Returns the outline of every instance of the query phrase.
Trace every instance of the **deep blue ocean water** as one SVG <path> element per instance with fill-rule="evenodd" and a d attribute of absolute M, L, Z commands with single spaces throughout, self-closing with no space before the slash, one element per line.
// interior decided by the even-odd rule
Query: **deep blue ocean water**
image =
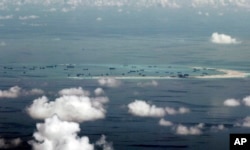
<path fill-rule="evenodd" d="M 220 19 L 217 15 L 214 19 L 201 17 L 193 18 L 189 14 L 181 13 L 172 13 L 153 10 L 138 12 L 131 11 L 131 14 L 114 14 L 115 10 L 108 11 L 104 9 L 96 10 L 77 10 L 64 15 L 60 13 L 49 16 L 41 11 L 35 12 L 41 19 L 32 21 L 7 20 L 4 26 L 0 27 L 1 33 L 1 40 L 7 44 L 0 47 L 0 90 L 6 90 L 16 85 L 26 90 L 37 88 L 44 90 L 46 95 L 52 100 L 59 96 L 57 92 L 63 88 L 80 87 L 93 92 L 97 87 L 102 87 L 110 101 L 107 105 L 107 113 L 105 119 L 80 123 L 81 129 L 79 136 L 88 136 L 93 144 L 103 134 L 107 135 L 108 141 L 113 141 L 113 146 L 115 150 L 190 149 L 229 149 L 229 133 L 250 133 L 250 129 L 246 127 L 234 126 L 249 115 L 249 107 L 243 105 L 236 107 L 227 107 L 222 104 L 228 98 L 242 99 L 250 94 L 250 78 L 221 78 L 209 79 L 187 78 L 155 79 L 129 79 L 121 80 L 122 84 L 117 88 L 103 87 L 98 84 L 97 79 L 85 78 L 76 79 L 70 77 L 115 76 L 169 76 L 173 75 L 178 76 L 178 72 L 199 76 L 204 73 L 213 74 L 220 74 L 221 72 L 204 69 L 198 72 L 194 72 L 192 67 L 230 69 L 249 73 L 250 56 L 249 45 L 250 36 L 246 32 L 249 28 L 249 24 L 244 13 L 238 18 L 231 14 L 225 14 L 225 19 Z M 31 146 L 26 142 L 32 139 L 32 135 L 36 129 L 36 123 L 44 121 L 31 119 L 25 110 L 38 96 L 27 95 L 16 98 L 0 98 L 0 136 L 7 139 L 20 137 L 23 142 L 17 149 L 31 150 Z M 167 116 L 163 118 L 177 124 L 188 126 L 194 126 L 200 123 L 204 123 L 201 135 L 177 135 L 172 127 L 165 127 L 158 124 L 160 118 L 140 117 L 131 115 L 128 111 L 127 105 L 136 99 L 148 101 L 157 106 L 162 107 L 170 106 L 175 108 L 182 107 L 190 108 L 190 113 L 179 115 Z M 218 45 L 210 42 L 210 37 L 213 32 L 220 32 L 229 34 L 238 38 L 243 43 L 230 45 Z M 138 83 L 146 83 L 153 80 L 157 82 L 159 86 L 138 86 Z M 212 126 L 224 125 L 224 130 L 213 130 Z M 97 22 L 96 17 L 102 17 L 103 21 Z M 32 22 L 40 26 L 30 26 Z M 28 12 L 23 12 L 19 15 L 24 15 Z M 224 21 L 229 26 L 223 26 Z M 142 18 L 147 14 L 148 18 Z M 236 23 L 240 20 L 244 23 Z M 150 12 L 155 11 L 155 15 Z"/>
<path fill-rule="evenodd" d="M 79 135 L 85 135 L 89 137 L 91 141 L 96 141 L 103 133 L 107 136 L 109 141 L 112 141 L 115 149 L 179 149 L 215 149 L 229 149 L 229 133 L 246 133 L 250 132 L 249 128 L 234 126 L 238 121 L 249 115 L 249 107 L 241 106 L 234 108 L 229 108 L 223 105 L 223 100 L 233 97 L 240 99 L 249 94 L 249 78 L 246 79 L 215 79 L 211 80 L 201 79 L 185 79 L 161 80 L 158 87 L 137 87 L 138 80 L 122 80 L 123 85 L 116 89 L 110 88 L 104 88 L 106 95 L 111 99 L 107 106 L 107 113 L 105 119 L 89 122 L 80 123 L 82 131 Z M 30 140 L 35 129 L 35 124 L 42 120 L 34 120 L 29 117 L 25 111 L 26 107 L 37 97 L 33 96 L 26 96 L 14 99 L 1 99 L 1 136 L 11 138 L 19 137 L 24 141 Z M 189 126 L 193 126 L 201 123 L 205 124 L 201 135 L 177 135 L 171 127 L 165 127 L 158 124 L 159 118 L 146 118 L 136 117 L 129 114 L 126 105 L 136 99 L 140 99 L 152 102 L 157 106 L 162 107 L 166 106 L 177 107 L 183 106 L 189 108 L 191 112 L 183 115 L 167 116 L 164 118 L 177 124 L 181 124 Z M 88 90 L 92 91 L 99 86 L 95 80 L 82 80 L 64 79 L 45 79 L 41 78 L 33 79 L 2 79 L 1 84 L 2 89 L 6 88 L 10 86 L 17 85 L 27 89 L 35 87 L 45 89 L 47 96 L 53 99 L 58 91 L 63 88 L 81 86 Z M 226 129 L 219 131 L 213 131 L 210 127 L 223 124 Z M 29 149 L 25 141 L 22 146 Z"/>

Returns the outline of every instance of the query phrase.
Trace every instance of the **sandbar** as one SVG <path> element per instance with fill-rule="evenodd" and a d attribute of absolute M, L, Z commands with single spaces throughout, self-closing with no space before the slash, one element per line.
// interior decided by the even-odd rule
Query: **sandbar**
<path fill-rule="evenodd" d="M 222 73 L 223 74 L 207 75 L 192 75 L 186 78 L 190 78 L 207 79 L 212 79 L 229 78 L 244 78 L 249 76 L 249 73 L 247 73 L 235 70 L 223 69 L 210 68 L 208 69 L 213 69 L 217 71 Z M 123 80 L 150 80 L 167 79 L 182 79 L 177 76 L 173 77 L 169 76 L 90 76 L 86 77 L 70 77 L 68 78 L 77 79 L 96 79 L 107 78 L 111 78 Z M 197 68 L 196 66 L 195 68 Z"/>

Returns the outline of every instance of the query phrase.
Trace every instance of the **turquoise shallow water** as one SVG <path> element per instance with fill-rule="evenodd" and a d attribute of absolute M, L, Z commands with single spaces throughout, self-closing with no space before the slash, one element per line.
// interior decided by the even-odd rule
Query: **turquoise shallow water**
<path fill-rule="evenodd" d="M 48 65 L 50 64 L 45 65 L 33 64 L 34 65 L 28 64 L 6 64 L 1 66 L 0 74 L 2 78 L 30 78 L 34 77 L 41 78 L 79 78 L 88 79 L 95 78 L 100 77 L 98 78 L 105 77 L 113 77 L 120 78 L 118 77 L 130 78 L 134 77 L 137 78 L 141 77 L 141 79 L 147 79 L 147 77 L 157 78 L 161 77 L 166 79 L 168 77 L 173 79 L 176 78 L 184 78 L 203 77 L 211 75 L 222 75 L 226 73 L 220 71 L 215 68 L 196 67 L 192 67 L 176 65 L 131 65 L 123 64 L 125 65 L 109 64 L 58 64 Z"/>

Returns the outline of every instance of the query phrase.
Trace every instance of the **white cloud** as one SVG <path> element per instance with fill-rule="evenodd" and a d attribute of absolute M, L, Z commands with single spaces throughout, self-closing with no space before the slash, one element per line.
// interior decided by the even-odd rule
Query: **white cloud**
<path fill-rule="evenodd" d="M 192 0 L 192 6 L 195 7 L 205 7 L 209 6 L 214 7 L 228 7 L 226 6 L 230 7 L 234 6 L 244 8 L 249 8 L 250 4 L 249 5 L 249 1 L 241 0 Z"/>
<path fill-rule="evenodd" d="M 172 115 L 177 114 L 177 110 L 175 110 L 175 109 L 170 107 L 166 107 L 165 110 L 167 114 Z"/>
<path fill-rule="evenodd" d="M 70 11 L 72 10 L 68 8 L 62 8 L 61 11 L 65 13 L 69 12 Z"/>
<path fill-rule="evenodd" d="M 219 15 L 217 16 L 223 16 L 225 14 L 221 12 L 217 14 Z"/>
<path fill-rule="evenodd" d="M 136 116 L 145 117 L 163 117 L 165 115 L 165 111 L 164 108 L 156 107 L 155 105 L 151 105 L 144 101 L 140 100 L 135 100 L 135 101 L 129 104 L 128 103 L 129 113 L 130 113 Z"/>
<path fill-rule="evenodd" d="M 223 124 L 219 124 L 221 125 L 213 126 L 210 128 L 214 131 L 225 130 L 226 129 L 224 125 Z"/>
<path fill-rule="evenodd" d="M 121 81 L 111 77 L 103 77 L 105 78 L 100 78 L 98 81 L 98 82 L 101 86 L 112 87 L 119 87 L 121 85 Z"/>
<path fill-rule="evenodd" d="M 0 98 L 16 98 L 20 96 L 35 95 L 40 95 L 44 93 L 44 91 L 40 89 L 32 89 L 27 91 L 27 90 L 20 88 L 22 87 L 16 86 L 14 86 L 12 87 L 7 90 L 0 90 Z"/>
<path fill-rule="evenodd" d="M 14 6 L 18 7 L 23 6 L 27 4 L 31 5 L 30 4 L 43 6 L 51 8 L 54 8 L 55 6 L 59 6 L 58 10 L 63 7 L 62 11 L 66 12 L 70 11 L 78 7 L 84 6 L 99 7 L 115 7 L 119 8 L 131 6 L 135 7 L 146 8 L 152 7 L 173 8 L 180 8 L 193 6 L 194 8 L 205 7 L 211 7 L 216 8 L 221 7 L 221 8 L 225 7 L 234 8 L 242 8 L 249 9 L 250 7 L 250 2 L 246 0 L 193 0 L 189 1 L 185 0 L 135 0 L 137 1 L 129 0 L 76 0 L 69 0 L 65 1 L 59 0 L 42 0 L 44 1 L 38 0 L 13 0 L 9 1 L 5 0 L 0 2 L 0 10 L 7 10 Z"/>
<path fill-rule="evenodd" d="M 66 3 L 71 6 L 75 6 L 74 7 L 81 4 L 82 2 L 82 0 L 68 0 Z"/>
<path fill-rule="evenodd" d="M 47 26 L 47 24 L 42 24 L 32 23 L 28 25 L 31 25 L 29 26 L 36 27 Z"/>
<path fill-rule="evenodd" d="M 91 98 L 92 102 L 93 102 L 93 106 L 97 108 L 101 108 L 104 106 L 102 105 L 109 102 L 109 101 L 108 97 L 93 97 L 95 98 Z"/>
<path fill-rule="evenodd" d="M 183 107 L 181 107 L 177 110 L 173 108 L 169 107 L 165 107 L 165 109 L 166 113 L 170 115 L 181 114 L 189 113 L 191 111 L 187 108 Z"/>
<path fill-rule="evenodd" d="M 164 126 L 173 126 L 174 124 L 173 123 L 162 118 L 161 120 L 160 118 L 159 125 Z"/>
<path fill-rule="evenodd" d="M 4 16 L 0 16 L 0 20 L 6 20 L 13 19 L 13 15 L 8 15 Z"/>
<path fill-rule="evenodd" d="M 221 1 L 207 0 L 192 0 L 192 5 L 193 7 L 206 6 L 216 6 L 221 4 L 223 4 L 219 2 Z"/>
<path fill-rule="evenodd" d="M 128 104 L 129 112 L 130 113 L 136 116 L 145 117 L 162 117 L 166 115 L 171 115 L 182 114 L 189 113 L 190 111 L 189 109 L 184 107 L 179 107 L 181 108 L 177 109 L 170 107 L 164 107 L 166 108 L 160 107 L 156 107 L 155 105 L 151 105 L 148 103 L 142 100 L 135 100 L 135 101 Z"/>
<path fill-rule="evenodd" d="M 223 104 L 226 106 L 233 107 L 240 106 L 240 101 L 235 99 L 229 99 L 225 100 Z"/>
<path fill-rule="evenodd" d="M 6 46 L 7 44 L 3 41 L 1 41 L 0 44 L 0 46 Z"/>
<path fill-rule="evenodd" d="M 241 121 L 236 123 L 236 126 L 246 127 L 250 127 L 250 116 L 248 116 Z"/>
<path fill-rule="evenodd" d="M 81 122 L 95 120 L 105 118 L 106 111 L 104 108 L 103 104 L 109 101 L 107 97 L 98 97 L 92 98 L 84 96 L 66 95 L 64 95 L 60 97 L 55 99 L 55 101 L 49 101 L 47 97 L 44 96 L 34 100 L 33 102 L 27 109 L 28 114 L 33 118 L 38 119 L 44 119 L 52 116 L 56 114 L 60 117 L 58 118 L 68 121 L 72 121 Z"/>
<path fill-rule="evenodd" d="M 199 10 L 198 15 L 201 15 L 204 14 L 200 11 Z"/>
<path fill-rule="evenodd" d="M 101 95 L 105 93 L 103 89 L 102 88 L 98 88 L 94 90 L 95 95 L 97 96 Z"/>
<path fill-rule="evenodd" d="M 15 11 L 20 11 L 20 8 L 15 8 Z"/>
<path fill-rule="evenodd" d="M 104 20 L 100 17 L 97 17 L 96 20 L 97 21 L 101 21 Z"/>
<path fill-rule="evenodd" d="M 250 106 L 250 96 L 246 96 L 248 97 L 243 98 L 242 102 L 243 100 L 243 102 L 246 106 Z"/>
<path fill-rule="evenodd" d="M 122 10 L 121 8 L 117 10 L 119 13 L 123 12 L 123 8 Z"/>
<path fill-rule="evenodd" d="M 205 125 L 201 123 L 195 126 L 188 127 L 180 124 L 181 125 L 177 125 L 175 129 L 176 133 L 176 134 L 183 135 L 198 135 L 202 134 L 202 130 L 201 130 L 204 126 Z"/>
<path fill-rule="evenodd" d="M 203 130 L 205 125 L 204 123 L 200 123 L 194 126 L 190 126 L 190 127 L 182 125 L 182 124 L 177 125 L 173 123 L 170 121 L 166 120 L 162 118 L 163 119 L 160 119 L 158 123 L 159 123 L 159 125 L 168 127 L 172 127 L 172 128 L 175 132 L 176 134 L 183 135 L 199 135 L 203 133 L 203 131 L 201 130 Z M 218 124 L 220 125 L 215 125 L 211 126 L 210 130 L 213 132 L 216 132 L 221 131 L 226 129 L 224 125 L 222 124 Z M 249 120 L 249 128 L 250 126 L 250 118 Z M 239 124 L 238 125 L 239 127 Z"/>
<path fill-rule="evenodd" d="M 174 1 L 166 0 L 159 0 L 158 2 L 159 4 L 157 5 L 161 5 L 159 6 L 166 8 L 164 7 L 176 8 L 180 8 L 181 6 Z M 156 2 L 151 2 L 157 4 L 157 2 L 155 3 Z"/>
<path fill-rule="evenodd" d="M 183 114 L 191 112 L 190 111 L 190 109 L 189 108 L 181 107 L 180 107 L 178 111 L 179 114 Z"/>
<path fill-rule="evenodd" d="M 239 41 L 238 41 L 234 38 L 231 37 L 231 36 L 224 34 L 220 34 L 216 32 L 212 34 L 211 37 L 211 41 L 212 43 L 221 44 L 237 44 L 241 42 Z"/>
<path fill-rule="evenodd" d="M 32 146 L 33 150 L 81 150 L 79 149 L 88 150 L 94 150 L 94 145 L 89 143 L 89 138 L 85 136 L 81 137 L 80 137 L 76 134 L 80 132 L 80 128 L 78 123 L 73 122 L 69 122 L 60 120 L 57 116 L 52 116 L 51 118 L 47 118 L 44 123 L 40 123 L 36 124 L 37 130 L 33 135 L 35 139 L 29 142 Z"/>
<path fill-rule="evenodd" d="M 142 87 L 149 87 L 147 86 L 157 87 L 159 85 L 157 81 L 153 80 L 150 82 L 141 82 L 137 83 L 137 86 Z"/>
<path fill-rule="evenodd" d="M 21 144 L 22 140 L 19 138 L 17 138 L 9 140 L 3 139 L 5 138 L 0 138 L 0 149 L 6 149 L 15 148 L 19 146 Z"/>
<path fill-rule="evenodd" d="M 25 91 L 25 95 L 40 95 L 44 94 L 44 91 L 40 89 L 34 88 L 36 89 L 32 89 L 29 91 Z"/>
<path fill-rule="evenodd" d="M 40 17 L 35 15 L 31 15 L 29 16 L 19 16 L 19 20 L 24 20 L 37 19 Z"/>
<path fill-rule="evenodd" d="M 241 106 L 239 105 L 244 104 L 246 106 L 250 106 L 250 96 L 247 96 L 245 97 L 241 100 L 233 99 L 233 98 L 225 100 L 223 104 L 226 106 L 232 107 Z"/>
<path fill-rule="evenodd" d="M 58 10 L 55 8 L 51 8 L 47 11 L 52 12 L 56 12 Z"/>
<path fill-rule="evenodd" d="M 57 41 L 61 41 L 61 38 L 54 38 L 50 40 Z"/>
<path fill-rule="evenodd" d="M 106 136 L 104 135 L 102 135 L 100 139 L 97 141 L 96 141 L 95 145 L 99 146 L 100 147 L 104 150 L 113 150 L 113 144 L 111 142 L 107 142 L 106 140 Z"/>
<path fill-rule="evenodd" d="M 249 2 L 250 1 L 242 0 L 230 0 L 228 1 L 234 2 L 235 5 L 239 7 L 243 7 L 248 8 L 250 7 Z"/>
<path fill-rule="evenodd" d="M 90 94 L 90 92 L 88 91 L 83 90 L 82 87 L 77 87 L 79 88 L 69 88 L 63 89 L 58 92 L 60 96 L 61 94 L 61 96 L 64 95 L 69 95 L 84 96 L 89 96 Z"/>
<path fill-rule="evenodd" d="M 21 93 L 21 88 L 17 86 L 13 86 L 15 87 L 12 87 L 8 90 L 1 90 L 0 93 L 0 98 L 17 98 Z"/>
<path fill-rule="evenodd" d="M 207 12 L 198 11 L 198 15 L 201 15 L 199 16 L 203 15 L 207 17 L 211 16 L 210 15 L 210 14 L 211 13 Z"/>

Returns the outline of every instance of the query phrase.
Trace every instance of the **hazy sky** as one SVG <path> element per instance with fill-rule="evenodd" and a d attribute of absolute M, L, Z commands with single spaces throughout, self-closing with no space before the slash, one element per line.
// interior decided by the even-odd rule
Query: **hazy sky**
<path fill-rule="evenodd" d="M 177 8 L 184 7 L 190 7 L 209 6 L 207 5 L 214 7 L 221 6 L 225 7 L 228 6 L 232 6 L 245 7 L 245 8 L 249 7 L 249 1 L 247 0 L 136 0 L 138 1 L 132 0 L 1 0 L 1 6 L 5 6 L 11 4 L 16 6 L 20 6 L 24 4 L 38 4 L 49 5 L 58 4 L 76 6 L 82 5 L 103 6 L 119 6 L 119 7 L 132 5 L 143 6 L 152 6 L 173 7 Z"/>
<path fill-rule="evenodd" d="M 165 43 L 174 43 L 178 45 L 188 41 L 192 43 L 192 46 L 200 42 L 204 42 L 209 45 L 214 44 L 230 44 L 236 46 L 247 44 L 250 37 L 248 33 L 250 25 L 249 18 L 250 4 L 250 0 L 0 0 L 0 53 L 3 53 L 9 57 L 0 56 L 1 59 L 16 59 L 26 60 L 31 50 L 36 50 L 36 52 L 41 52 L 37 56 L 43 55 L 47 49 L 48 52 L 59 50 L 64 52 L 68 50 L 71 54 L 72 49 L 76 49 L 83 53 L 83 50 L 89 50 L 88 54 L 92 53 L 96 56 L 94 49 L 103 50 L 114 50 L 123 49 L 122 52 L 128 52 L 127 46 L 134 47 L 134 49 L 147 49 L 148 43 L 152 48 L 155 42 L 155 47 L 166 47 Z M 130 36 L 145 37 L 155 36 L 159 39 L 150 39 L 150 44 L 145 39 L 121 40 L 111 37 L 115 36 L 122 37 Z M 11 54 L 17 51 L 19 52 L 24 51 L 24 58 L 20 58 L 20 54 L 15 57 Z M 57 57 L 60 53 L 55 52 Z M 41 58 L 36 59 L 32 56 L 36 60 Z"/>
<path fill-rule="evenodd" d="M 244 9 L 248 11 L 250 8 L 250 0 L 0 0 L 0 10 L 11 11 L 9 10 L 22 11 L 28 11 L 23 9 L 26 7 L 24 6 L 31 5 L 43 6 L 45 10 L 44 11 L 56 12 L 57 11 L 66 12 L 71 11 L 77 8 L 85 6 L 98 7 L 115 7 L 121 12 L 124 7 L 150 8 L 151 7 L 166 8 L 177 9 L 192 8 L 199 9 L 203 10 L 209 8 L 214 8 L 219 10 L 227 8 L 236 10 L 239 9 Z M 27 18 L 22 18 L 25 19 Z"/>
<path fill-rule="evenodd" d="M 99 25 L 105 27 L 113 28 L 115 25 L 119 27 L 124 26 L 128 27 L 132 26 L 134 28 L 136 24 L 143 28 L 148 23 L 155 28 L 159 27 L 160 25 L 165 26 L 166 22 L 170 25 L 174 22 L 174 26 L 184 28 L 181 26 L 194 26 L 198 29 L 205 24 L 211 26 L 215 24 L 218 24 L 222 26 L 228 26 L 235 24 L 248 25 L 247 21 L 248 13 L 250 10 L 250 0 L 0 0 L 0 28 L 6 26 L 10 27 L 17 25 L 36 27 L 47 26 L 56 23 L 56 26 L 60 25 L 60 27 L 66 25 L 66 26 L 76 24 L 81 25 L 84 27 L 89 26 L 94 28 Z M 232 26 L 231 28 L 242 27 L 240 26 Z M 196 23 L 193 19 L 201 21 Z M 0 43 L 0 45 L 4 45 L 4 43 Z"/>

